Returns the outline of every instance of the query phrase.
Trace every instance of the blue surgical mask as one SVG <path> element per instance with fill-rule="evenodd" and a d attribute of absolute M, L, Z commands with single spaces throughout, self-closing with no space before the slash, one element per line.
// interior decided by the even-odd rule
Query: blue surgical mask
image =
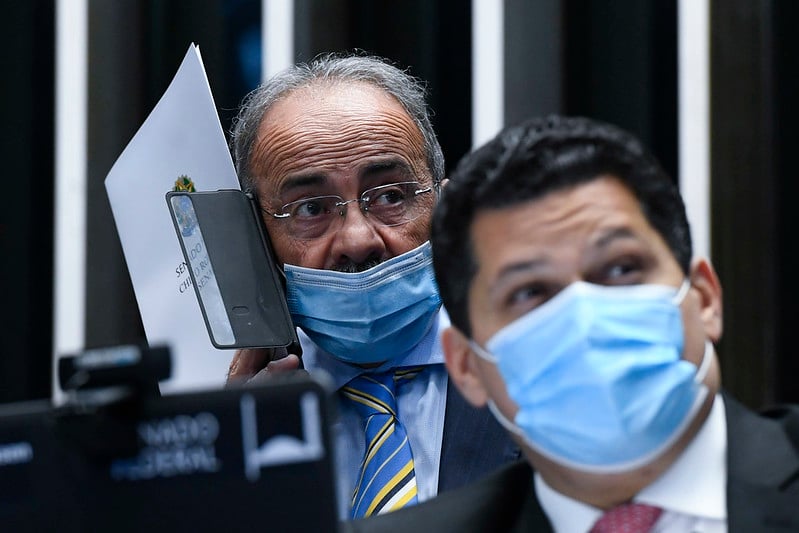
<path fill-rule="evenodd" d="M 509 396 L 520 407 L 513 422 L 504 417 L 492 401 L 488 406 L 503 426 L 521 437 L 535 451 L 561 465 L 591 473 L 612 473 L 628 471 L 647 464 L 664 452 L 684 431 L 704 401 L 708 390 L 702 384 L 712 358 L 712 347 L 708 341 L 700 368 L 682 358 L 684 338 L 680 304 L 689 287 L 687 279 L 679 289 L 658 285 L 641 285 L 608 287 L 582 282 L 573 283 L 549 301 L 503 328 L 487 341 L 485 350 L 472 341 L 472 347 L 478 355 L 497 364 Z"/>
<path fill-rule="evenodd" d="M 287 281 L 287 302 L 293 321 L 320 347 L 338 359 L 348 363 L 359 364 L 379 363 L 405 355 L 420 342 L 429 329 L 441 304 L 432 266 L 431 244 L 427 242 L 418 248 L 393 258 L 363 272 L 351 273 L 313 269 L 289 265 L 284 265 Z"/>

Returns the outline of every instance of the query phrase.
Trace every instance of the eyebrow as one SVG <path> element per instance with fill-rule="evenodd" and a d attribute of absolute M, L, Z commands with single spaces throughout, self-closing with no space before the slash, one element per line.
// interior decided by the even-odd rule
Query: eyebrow
<path fill-rule="evenodd" d="M 515 262 L 504 266 L 497 274 L 496 279 L 501 280 L 507 276 L 522 272 L 534 271 L 545 266 L 548 260 L 541 258 L 543 259 L 535 259 Z"/>
<path fill-rule="evenodd" d="M 367 180 L 377 177 L 381 174 L 399 169 L 404 175 L 413 176 L 411 169 L 407 163 L 398 159 L 388 159 L 379 161 L 369 162 L 359 173 L 360 180 Z M 310 173 L 306 174 L 297 174 L 289 177 L 282 183 L 277 192 L 280 197 L 292 191 L 306 187 L 325 185 L 328 181 L 328 177 L 324 174 L 318 173 Z"/>
<path fill-rule="evenodd" d="M 277 192 L 279 196 L 283 196 L 286 193 L 298 189 L 311 186 L 318 186 L 327 183 L 328 179 L 324 174 L 312 173 L 308 174 L 300 174 L 289 177 L 281 184 Z"/>
<path fill-rule="evenodd" d="M 413 174 L 408 164 L 404 161 L 397 159 L 390 159 L 386 160 L 376 161 L 367 164 L 359 173 L 362 179 L 367 179 L 375 177 L 381 174 L 397 170 L 399 170 L 404 174 L 412 176 Z"/>
<path fill-rule="evenodd" d="M 630 239 L 641 242 L 640 236 L 627 227 L 616 227 L 602 233 L 591 245 L 592 248 L 604 248 L 610 245 L 615 241 L 623 239 Z M 548 263 L 547 258 L 535 258 L 533 259 L 515 262 L 504 266 L 497 274 L 496 279 L 499 280 L 503 278 L 517 273 L 534 271 L 544 268 Z"/>
<path fill-rule="evenodd" d="M 544 258 L 536 258 L 534 259 L 519 261 L 508 264 L 502 267 L 490 283 L 489 293 L 493 299 L 499 293 L 501 294 L 505 286 L 510 283 L 514 276 L 520 274 L 528 274 L 544 267 L 549 262 Z"/>
<path fill-rule="evenodd" d="M 608 246 L 614 241 L 622 239 L 630 239 L 638 241 L 642 241 L 640 236 L 627 227 L 615 227 L 617 228 L 612 228 L 601 234 L 591 245 L 592 248 L 604 248 Z"/>

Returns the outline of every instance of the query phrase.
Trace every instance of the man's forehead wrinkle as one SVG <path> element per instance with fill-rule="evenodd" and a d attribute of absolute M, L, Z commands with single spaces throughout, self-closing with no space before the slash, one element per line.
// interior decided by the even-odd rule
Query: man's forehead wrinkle
<path fill-rule="evenodd" d="M 398 112 L 382 110 L 378 113 L 358 114 L 347 118 L 347 113 L 324 113 L 311 118 L 306 116 L 294 117 L 290 122 L 273 121 L 264 124 L 253 155 L 254 160 L 253 169 L 263 178 L 265 172 L 281 175 L 308 170 L 309 166 L 313 168 L 328 168 L 349 167 L 368 157 L 384 155 L 398 155 L 412 163 L 425 161 L 422 136 L 410 118 Z"/>
<path fill-rule="evenodd" d="M 312 135 L 288 137 L 280 142 L 271 143 L 262 160 L 263 167 L 282 175 L 289 173 L 302 172 L 311 169 L 321 169 L 348 168 L 370 157 L 385 155 L 400 155 L 407 159 L 400 151 L 400 143 L 386 142 L 382 139 L 366 138 L 359 134 L 342 129 L 341 134 L 334 138 L 323 135 L 312 139 Z M 285 157 L 289 153 L 297 155 Z"/>
<path fill-rule="evenodd" d="M 281 124 L 279 120 L 265 120 L 261 126 L 253 154 L 253 167 L 259 175 L 267 171 L 274 172 L 280 168 L 280 163 L 286 152 L 295 153 L 303 148 L 304 136 L 295 135 L 296 124 Z M 302 119 L 298 118 L 292 122 L 298 122 Z M 261 175 L 260 178 L 266 177 Z"/>

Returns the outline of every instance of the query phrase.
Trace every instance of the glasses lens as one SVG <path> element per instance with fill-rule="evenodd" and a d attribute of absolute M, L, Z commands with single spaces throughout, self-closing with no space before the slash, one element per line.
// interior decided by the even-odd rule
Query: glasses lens
<path fill-rule="evenodd" d="M 431 201 L 424 198 L 433 191 L 431 187 L 423 188 L 418 182 L 413 181 L 383 185 L 366 190 L 358 200 L 360 207 L 372 222 L 388 226 L 399 225 L 413 220 L 432 207 Z M 284 205 L 279 214 L 272 215 L 288 223 L 288 230 L 295 238 L 312 239 L 323 236 L 336 226 L 334 221 L 341 222 L 348 204 L 357 200 L 344 201 L 340 196 L 328 195 L 305 198 Z"/>
<path fill-rule="evenodd" d="M 320 196 L 318 197 L 306 198 L 284 205 L 282 209 L 282 214 L 288 214 L 289 231 L 298 238 L 310 239 L 322 236 L 328 229 L 334 217 L 338 216 L 339 211 L 335 204 L 342 199 L 337 196 Z"/>
<path fill-rule="evenodd" d="M 415 219 L 424 211 L 425 207 L 420 198 L 432 189 L 422 189 L 418 182 L 402 182 L 372 188 L 364 192 L 361 198 L 362 208 L 377 221 L 387 226 L 399 225 Z"/>

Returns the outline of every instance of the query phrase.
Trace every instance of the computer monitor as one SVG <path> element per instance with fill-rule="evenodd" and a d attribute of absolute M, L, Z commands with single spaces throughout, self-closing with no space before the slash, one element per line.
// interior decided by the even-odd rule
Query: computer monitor
<path fill-rule="evenodd" d="M 233 531 L 237 530 L 288 531 L 336 531 L 337 511 L 330 429 L 332 401 L 326 386 L 301 372 L 291 378 L 276 380 L 268 385 L 165 396 L 134 396 L 102 406 L 71 405 L 56 409 L 43 402 L 0 406 L 0 523 L 6 531 Z"/>

